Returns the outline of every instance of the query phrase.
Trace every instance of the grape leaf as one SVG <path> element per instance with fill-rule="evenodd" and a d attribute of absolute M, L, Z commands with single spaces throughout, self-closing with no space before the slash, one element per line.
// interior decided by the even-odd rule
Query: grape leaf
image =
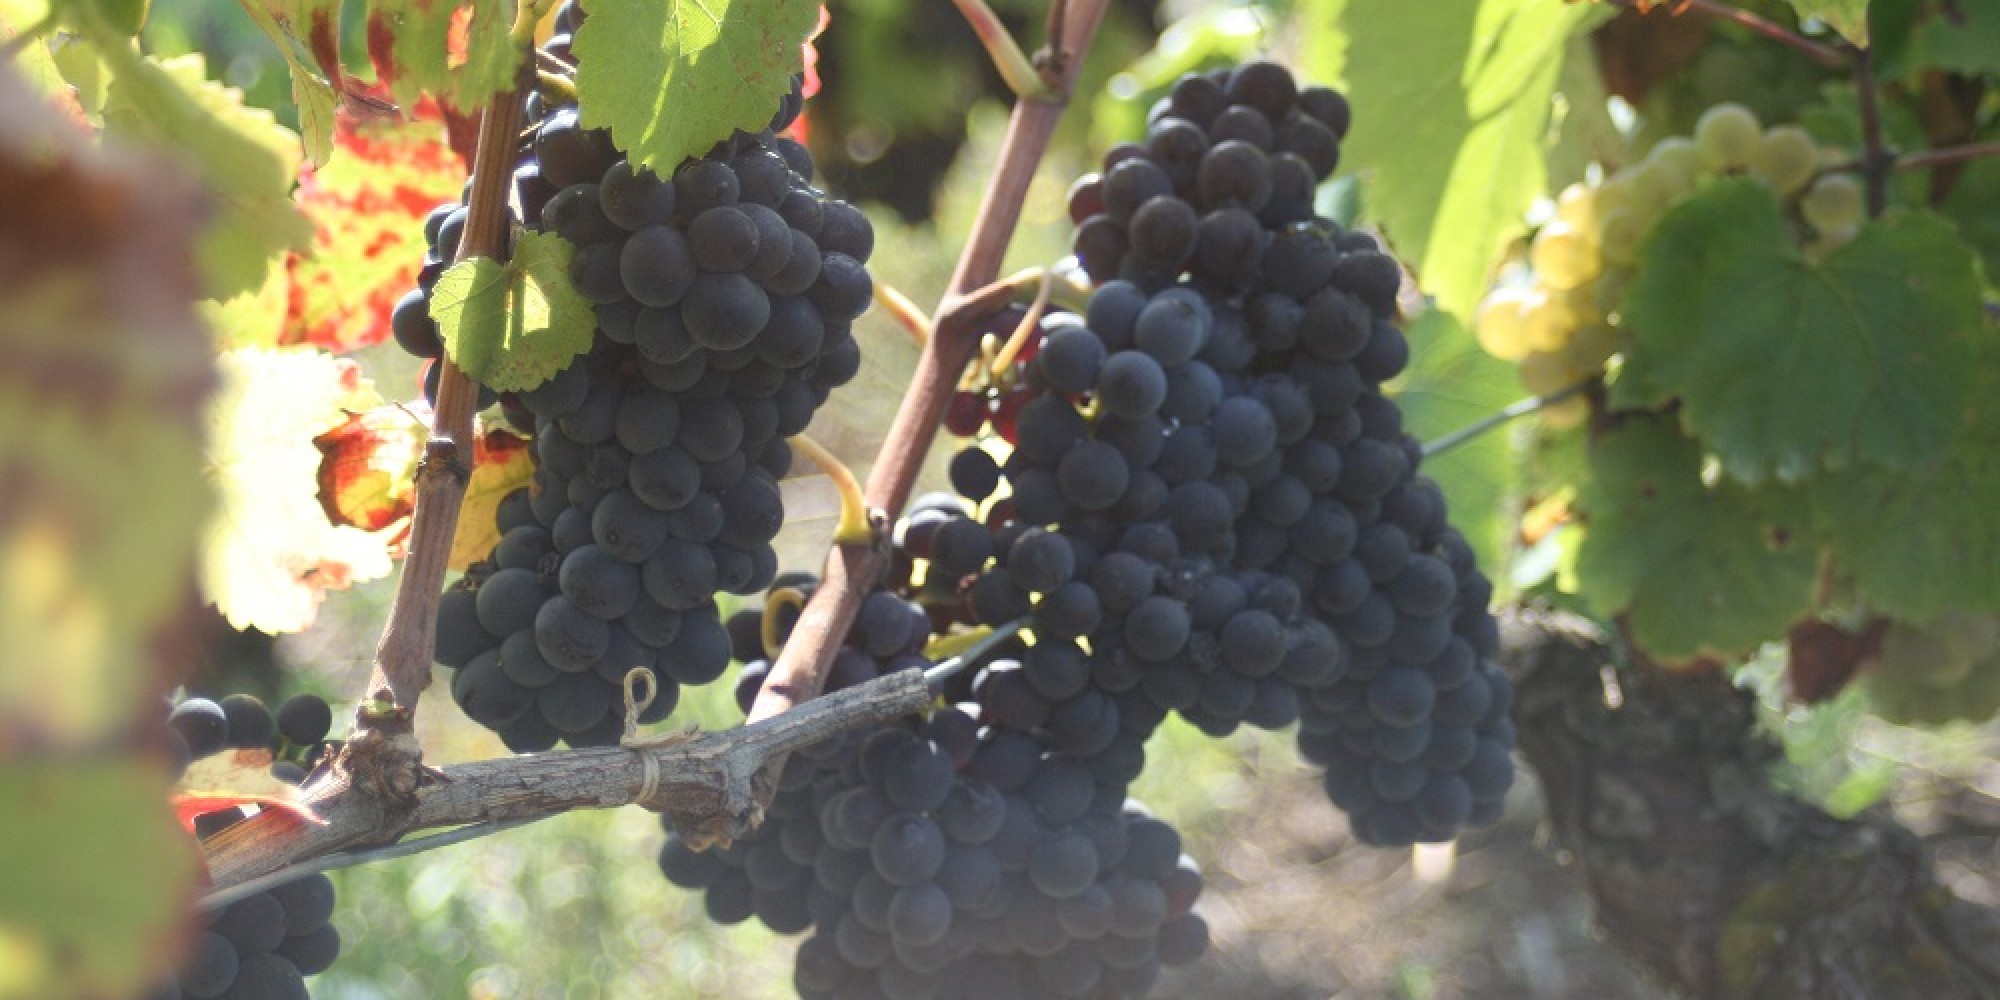
<path fill-rule="evenodd" d="M 1989 2 L 1972 2 L 1955 4 L 1948 13 L 1935 12 L 1916 31 L 1915 44 L 1927 66 L 1975 77 L 2000 72 L 2000 6 Z"/>
<path fill-rule="evenodd" d="M 397 301 L 415 285 L 424 250 L 421 221 L 437 204 L 458 199 L 466 167 L 444 142 L 444 129 L 435 111 L 410 120 L 340 114 L 333 139 L 341 155 L 326 166 L 307 171 L 300 180 L 295 202 L 316 227 L 310 253 L 290 255 L 285 266 L 292 285 L 283 343 L 310 344 L 338 354 L 370 346 L 390 337 L 390 314 Z"/>
<path fill-rule="evenodd" d="M 1543 3 L 1536 0 L 1443 0 L 1429 3 L 1349 3 L 1344 11 L 1345 71 L 1356 115 L 1352 133 L 1343 150 L 1344 168 L 1362 179 L 1367 209 L 1444 310 L 1466 320 L 1485 290 L 1497 250 L 1523 229 L 1522 214 L 1547 186 L 1544 143 L 1569 38 L 1609 15 L 1596 5 Z"/>
<path fill-rule="evenodd" d="M 1405 429 L 1420 440 L 1431 441 L 1496 413 L 1523 395 L 1511 366 L 1486 354 L 1463 324 L 1440 310 L 1431 310 L 1411 324 L 1406 332 L 1412 346 L 1413 365 L 1401 379 L 1395 398 L 1403 412 Z M 1445 492 L 1454 524 L 1472 544 L 1481 563 L 1495 579 L 1502 579 L 1515 524 L 1511 514 L 1520 480 L 1520 469 L 1505 428 L 1495 429 L 1423 462 L 1423 469 Z"/>
<path fill-rule="evenodd" d="M 1788 0 L 1801 18 L 1817 18 L 1839 33 L 1855 46 L 1867 47 L 1870 41 L 1868 16 L 1869 0 Z"/>
<path fill-rule="evenodd" d="M 257 628 L 271 634 L 299 631 L 312 623 L 325 592 L 386 575 L 390 571 L 389 537 L 329 522 L 317 498 L 320 454 L 312 439 L 345 420 L 347 413 L 373 405 L 372 394 L 358 384 L 353 364 L 307 348 L 245 349 L 223 353 L 224 389 L 211 404 L 209 467 L 223 505 L 206 538 L 202 570 L 203 590 L 234 628 Z"/>
<path fill-rule="evenodd" d="M 1970 427 L 1949 454 L 1922 469 L 1898 473 L 1863 463 L 1826 475 L 1811 486 L 1812 508 L 1822 537 L 1857 582 L 1871 606 L 1904 619 L 1924 622 L 1950 610 L 2000 612 L 2000 523 L 1993 515 L 2000 507 L 2000 358 L 1989 358 Z"/>
<path fill-rule="evenodd" d="M 372 532 L 388 528 L 412 514 L 415 500 L 415 472 L 422 455 L 427 432 L 408 406 L 391 404 L 348 416 L 345 423 L 312 439 L 321 456 L 317 479 L 319 500 L 330 522 Z"/>
<path fill-rule="evenodd" d="M 242 7 L 278 48 L 289 68 L 293 98 L 299 110 L 303 141 L 310 163 L 324 166 L 334 149 L 336 86 L 343 78 L 339 56 L 341 0 L 242 0 Z"/>
<path fill-rule="evenodd" d="M 1982 259 L 1988 282 L 2000 281 L 2000 159 L 1981 159 L 1968 163 L 1955 180 L 1949 194 L 1937 209 L 1956 224 L 1960 236 L 1975 248 Z"/>
<path fill-rule="evenodd" d="M 503 430 L 494 429 L 478 437 L 475 449 L 473 469 L 461 507 L 449 562 L 450 569 L 463 570 L 474 562 L 488 557 L 500 538 L 495 517 L 500 501 L 515 489 L 528 485 L 533 476 L 534 462 L 529 442 Z"/>
<path fill-rule="evenodd" d="M 176 953 L 198 864 L 193 843 L 178 830 L 166 804 L 165 770 L 158 761 L 140 758 L 84 760 L 0 759 L 0 816 L 0 851 L 7 859 L 7 877 L 0 880 L 0 939 L 9 960 L 0 964 L 0 995 L 58 1000 L 139 995 L 151 981 L 166 974 L 164 960 Z"/>
<path fill-rule="evenodd" d="M 1950 448 L 1972 381 L 1982 307 L 1973 257 L 1943 221 L 1926 213 L 1897 213 L 1869 223 L 1852 242 L 1810 262 L 1796 249 L 1768 189 L 1749 179 L 1719 181 L 1668 210 L 1647 242 L 1622 310 L 1637 339 L 1612 396 L 1620 407 L 1648 407 L 1679 399 L 1683 421 L 1736 477 L 1750 483 L 1774 473 L 1787 480 L 1808 476 L 1825 466 L 1859 460 L 1898 470 L 1933 461 Z"/>
<path fill-rule="evenodd" d="M 497 392 L 530 390 L 569 365 L 573 358 L 589 348 L 596 327 L 592 305 L 576 291 L 568 275 L 572 246 L 555 234 L 528 231 L 518 235 L 511 260 L 505 266 L 483 257 L 457 263 L 437 281 L 430 306 L 448 354 L 471 377 Z"/>
<path fill-rule="evenodd" d="M 802 64 L 802 43 L 818 21 L 818 0 L 664 0 L 660 2 L 599 4 L 576 31 L 573 48 L 579 66 L 576 81 L 585 126 L 610 128 L 614 142 L 633 162 L 670 176 L 684 158 L 702 153 L 737 130 L 755 131 L 766 127 Z"/>
<path fill-rule="evenodd" d="M 96 141 L 42 101 L 9 63 L 0 68 L 0 239 L 0 340 L 6 359 L 0 374 L 0 474 L 7 497 L 0 501 L 0 754 L 26 740 L 45 747 L 102 746 L 160 689 L 158 639 L 178 623 L 194 563 L 196 539 L 212 501 L 201 480 L 202 401 L 215 382 L 209 342 L 193 308 L 201 286 L 191 260 L 204 206 L 199 187 L 166 158 Z"/>
<path fill-rule="evenodd" d="M 285 331 L 292 282 L 283 269 L 272 268 L 262 286 L 222 301 L 204 300 L 200 305 L 201 312 L 213 331 L 217 342 L 224 348 L 277 346 Z"/>
<path fill-rule="evenodd" d="M 198 254 L 211 297 L 224 300 L 261 286 L 273 261 L 284 251 L 302 249 L 311 239 L 311 225 L 298 213 L 289 196 L 300 159 L 298 136 L 277 123 L 271 112 L 244 106 L 240 91 L 207 80 L 203 56 L 191 54 L 163 61 L 140 56 L 123 43 L 98 45 L 115 74 L 103 112 L 109 136 L 150 143 L 180 151 L 213 189 L 219 203 L 218 215 L 203 237 Z"/>
<path fill-rule="evenodd" d="M 1670 663 L 1737 654 L 1778 636 L 1811 605 L 1817 553 L 1787 521 L 1795 501 L 1768 489 L 1758 492 L 1726 478 L 1712 487 L 1702 483 L 1700 447 L 1664 419 L 1635 416 L 1597 441 L 1576 505 L 1587 527 L 1572 568 L 1581 594 L 1600 614 L 1627 614 L 1633 639 L 1656 658 Z"/>
<path fill-rule="evenodd" d="M 426 92 L 459 109 L 481 107 L 495 92 L 511 86 L 522 57 L 510 40 L 514 4 L 497 0 L 374 0 L 366 20 L 368 52 L 381 80 L 387 83 L 398 105 L 415 106 Z M 630 6 L 653 7 L 652 2 Z M 628 5 L 605 4 L 614 9 Z"/>

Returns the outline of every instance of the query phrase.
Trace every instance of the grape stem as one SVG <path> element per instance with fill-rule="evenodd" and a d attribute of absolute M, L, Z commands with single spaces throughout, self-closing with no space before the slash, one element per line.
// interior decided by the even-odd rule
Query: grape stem
<path fill-rule="evenodd" d="M 985 0 L 952 0 L 990 56 L 1003 81 L 1022 100 L 1049 100 L 1055 95 L 1050 83 L 1038 70 L 1034 62 L 1030 61 L 1014 38 Z"/>
<path fill-rule="evenodd" d="M 916 369 L 866 484 L 868 505 L 892 518 L 904 506 L 963 372 L 997 312 L 1014 299 L 1012 287 L 995 281 L 1028 191 L 1064 108 L 1077 71 L 1109 0 L 1074 0 L 1064 9 L 1060 83 L 1048 96 L 1019 99 L 1013 108 L 996 166 L 948 288 L 937 311 L 934 334 L 918 359 Z M 748 717 L 753 722 L 778 716 L 812 699 L 821 689 L 832 657 L 851 625 L 862 599 L 876 586 L 888 561 L 874 546 L 841 545 L 830 553 L 820 585 L 794 625 L 793 639 L 775 661 Z M 772 778 L 783 762 L 773 763 Z"/>
<path fill-rule="evenodd" d="M 990 373 L 997 380 L 1011 367 L 1032 336 L 1039 330 L 1040 321 L 1050 299 L 1053 282 L 1052 271 L 1047 268 L 1031 268 L 1007 279 L 1008 283 L 1017 287 L 1024 287 L 1030 282 L 1035 282 L 1036 292 L 1028 309 L 991 362 Z"/>
<path fill-rule="evenodd" d="M 938 662 L 924 672 L 926 682 L 934 689 L 945 681 L 970 667 L 983 663 L 987 657 L 1016 635 L 1025 624 L 1024 620 L 1016 620 L 1004 624 L 968 634 L 970 641 L 954 655 Z"/>
<path fill-rule="evenodd" d="M 874 281 L 873 297 L 875 302 L 886 310 L 890 315 L 909 335 L 916 346 L 921 350 L 928 342 L 933 332 L 934 324 L 930 316 L 908 296 L 884 281 Z"/>
<path fill-rule="evenodd" d="M 1681 0 L 1672 4 L 1641 3 L 1636 0 L 1607 0 L 1611 5 L 1626 9 L 1635 9 L 1643 16 L 1654 6 L 1668 6 L 1675 15 L 1686 10 L 1694 10 L 1738 26 L 1803 53 L 1824 67 L 1837 70 L 1848 68 L 1849 60 L 1837 49 L 1817 43 L 1792 30 L 1749 11 L 1714 0 Z"/>
<path fill-rule="evenodd" d="M 1524 398 L 1472 424 L 1454 431 L 1423 445 L 1423 455 L 1428 458 L 1458 446 L 1511 421 L 1572 398 L 1586 391 L 1598 381 L 1594 376 L 1560 389 L 1550 395 Z"/>
<path fill-rule="evenodd" d="M 1863 140 L 1862 172 L 1865 184 L 1867 210 L 1870 217 L 1877 217 L 1886 209 L 1889 177 L 1894 168 L 1896 155 L 1886 148 L 1879 104 L 1879 89 L 1870 49 L 1863 47 L 1855 50 L 1854 75 Z"/>
<path fill-rule="evenodd" d="M 833 540 L 835 545 L 866 545 L 875 542 L 876 532 L 859 482 L 851 470 L 830 450 L 803 432 L 789 439 L 792 447 L 810 459 L 832 480 L 840 499 L 840 512 Z"/>
<path fill-rule="evenodd" d="M 379 728 L 397 717 L 407 726 L 431 677 L 437 612 L 470 469 L 474 438 L 473 415 L 480 388 L 447 356 L 440 359 L 440 383 L 425 455 L 416 475 L 417 493 L 409 539 L 408 555 L 360 704 L 386 700 L 396 706 L 392 713 L 358 712 L 357 723 L 360 730 Z M 532 47 L 535 4 L 520 6 L 511 35 L 518 51 L 515 86 L 495 96 L 482 115 L 475 154 L 467 221 L 456 260 L 483 257 L 502 262 L 507 258 L 508 190 L 522 111 L 522 94 L 536 79 L 527 53 Z"/>

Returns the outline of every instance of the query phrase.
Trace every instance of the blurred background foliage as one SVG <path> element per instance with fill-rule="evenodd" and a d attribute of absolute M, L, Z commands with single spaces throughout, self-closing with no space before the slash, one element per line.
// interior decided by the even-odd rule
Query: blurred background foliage
<path fill-rule="evenodd" d="M 1285 736 L 1250 732 L 1213 741 L 1174 721 L 1156 738 L 1136 794 L 1182 829 L 1211 882 L 1203 901 L 1217 948 L 1200 966 L 1168 974 L 1158 995 L 1177 997 L 1609 1000 L 1663 997 L 1590 933 L 1588 899 L 1537 839 L 1540 806 L 1531 774 L 1519 785 L 1507 820 L 1448 851 L 1382 852 L 1356 846 Z M 755 925 L 720 928 L 703 917 L 700 897 L 671 887 L 653 868 L 662 832 L 651 814 L 631 809 L 566 816 L 454 849 L 338 874 L 343 958 L 313 986 L 321 1000 L 536 997 L 557 1000 L 790 997 L 791 944 Z M 808 109 L 824 185 L 864 205 L 877 227 L 876 277 L 927 305 L 944 285 L 998 146 L 1008 95 L 956 11 L 938 0 L 855 0 L 838 4 L 818 50 L 825 89 Z M 1116 0 L 1065 126 L 1030 193 L 1006 270 L 1054 261 L 1067 252 L 1066 186 L 1112 144 L 1141 134 L 1148 106 L 1184 71 L 1270 54 L 1335 83 L 1347 56 L 1331 24 L 1350 0 L 1278 0 L 1265 4 Z M 2000 824 L 2000 730 L 1960 725 L 1933 732 L 1895 727 L 1868 714 L 1857 691 L 1812 708 L 1786 702 L 1779 652 L 1744 670 L 1792 764 L 1785 780 L 1838 815 L 1887 808 L 1933 840 L 1953 889 L 1977 902 L 2000 902 L 1993 834 Z M 332 597 L 315 629 L 279 640 L 213 623 L 207 661 L 190 686 L 197 692 L 320 693 L 339 703 L 358 687 L 393 587 L 382 580 Z M 1627 105 L 1631 142 L 1685 131 L 1699 110 L 1725 97 L 1749 101 L 1767 121 L 1793 120 L 1807 103 L 1828 98 L 1824 73 L 1763 43 L 1708 29 L 1640 109 Z M 1503 432 L 1432 466 L 1485 558 L 1521 592 L 1545 597 L 1561 533 L 1518 546 L 1520 455 Z M 284 63 L 234 0 L 154 0 L 145 44 L 164 55 L 200 50 L 250 102 L 294 119 Z M 908 337 L 877 312 L 861 320 L 868 366 L 812 431 L 865 469 L 916 357 Z M 1468 422 L 1520 393 L 1486 369 L 1463 329 L 1444 329 L 1405 390 L 1413 427 L 1430 436 Z M 794 517 L 779 545 L 787 568 L 812 568 L 831 533 L 833 502 L 810 484 L 787 484 Z M 440 701 L 423 715 L 423 737 L 435 763 L 498 756 L 505 748 Z M 387 396 L 415 395 L 415 365 L 391 345 L 360 357 Z M 1603 132 L 1549 145 L 1551 179 L 1559 184 L 1605 153 Z M 719 728 L 739 719 L 725 689 L 692 692 L 677 718 Z M 1020 38 L 1039 37 L 1040 0 L 997 0 L 995 7 Z M 1365 193 L 1343 179 L 1323 193 L 1322 209 L 1346 219 Z M 1542 453 L 1525 461 L 1560 464 L 1574 457 Z M 366 62 L 351 36 L 352 64 Z"/>

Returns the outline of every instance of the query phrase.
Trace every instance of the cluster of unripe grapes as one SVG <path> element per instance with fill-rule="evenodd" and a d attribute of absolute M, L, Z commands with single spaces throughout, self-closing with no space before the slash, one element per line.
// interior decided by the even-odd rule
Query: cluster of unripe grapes
<path fill-rule="evenodd" d="M 1746 106 L 1730 103 L 1715 105 L 1700 117 L 1691 137 L 1672 137 L 1656 143 L 1643 158 L 1597 183 L 1575 183 L 1559 193 L 1553 216 L 1539 228 L 1528 247 L 1528 281 L 1502 284 L 1481 303 L 1474 326 L 1479 343 L 1493 357 L 1516 363 L 1523 386 L 1538 396 L 1551 396 L 1591 378 L 1628 345 L 1632 334 L 1618 312 L 1620 300 L 1638 265 L 1641 247 L 1661 216 L 1681 199 L 1721 176 L 1748 176 L 1766 184 L 1797 223 L 1796 233 L 1807 252 L 1820 253 L 1852 240 L 1865 216 L 1862 185 L 1852 173 L 1829 171 L 1838 154 L 1821 148 L 1807 130 L 1794 124 L 1764 127 Z M 1589 402 L 1574 395 L 1541 410 L 1542 420 L 1553 429 L 1571 428 L 1587 418 Z"/>

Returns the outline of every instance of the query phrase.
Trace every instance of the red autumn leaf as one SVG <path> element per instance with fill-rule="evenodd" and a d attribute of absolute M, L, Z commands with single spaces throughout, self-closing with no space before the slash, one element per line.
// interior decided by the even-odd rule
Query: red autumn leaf
<path fill-rule="evenodd" d="M 304 173 L 295 200 L 316 228 L 311 255 L 290 255 L 286 264 L 290 285 L 284 345 L 311 344 L 339 354 L 379 343 L 390 335 L 389 315 L 396 301 L 414 286 L 424 252 L 421 221 L 438 203 L 457 198 L 465 175 L 464 164 L 445 142 L 444 116 L 433 106 L 419 108 L 414 119 L 383 113 L 364 100 L 346 100 L 337 114 L 334 142 L 339 150 L 326 166 Z"/>
<path fill-rule="evenodd" d="M 344 424 L 313 439 L 322 456 L 318 472 L 319 500 L 329 520 L 336 525 L 347 525 L 371 532 L 380 531 L 408 517 L 414 507 L 414 470 L 422 453 L 425 431 L 419 414 L 404 406 L 390 405 L 351 415 Z"/>
<path fill-rule="evenodd" d="M 203 815 L 251 805 L 276 810 L 303 823 L 322 826 L 328 823 L 306 805 L 277 796 L 224 792 L 191 792 L 174 794 L 169 800 L 178 821 L 186 832 L 193 835 L 195 819 Z"/>

